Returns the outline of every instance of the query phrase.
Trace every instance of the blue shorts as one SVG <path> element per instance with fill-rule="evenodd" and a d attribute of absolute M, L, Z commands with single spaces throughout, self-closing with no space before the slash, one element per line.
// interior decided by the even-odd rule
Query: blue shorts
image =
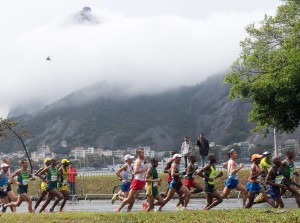
<path fill-rule="evenodd" d="M 267 191 L 270 195 L 272 199 L 280 198 L 281 197 L 280 192 L 280 188 L 278 187 L 273 186 L 269 185 L 267 187 Z"/>
<path fill-rule="evenodd" d="M 123 192 L 129 192 L 130 191 L 130 187 L 131 183 L 130 182 L 126 182 L 126 183 L 125 185 L 122 181 L 121 186 L 122 193 Z"/>
<path fill-rule="evenodd" d="M 259 184 L 260 183 L 254 182 L 248 182 L 246 186 L 248 192 L 256 194 L 257 193 L 262 189 Z"/>
<path fill-rule="evenodd" d="M 175 181 L 171 181 L 169 187 L 169 188 L 174 190 L 177 191 L 183 186 L 182 182 L 181 181 L 177 182 Z"/>
<path fill-rule="evenodd" d="M 231 190 L 235 188 L 239 183 L 239 181 L 234 179 L 229 178 L 226 180 L 225 187 L 226 187 Z"/>

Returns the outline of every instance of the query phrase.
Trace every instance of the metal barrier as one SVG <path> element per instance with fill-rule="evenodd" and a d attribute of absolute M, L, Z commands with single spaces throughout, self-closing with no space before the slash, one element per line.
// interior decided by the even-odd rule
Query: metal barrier
<path fill-rule="evenodd" d="M 71 200 L 76 199 L 74 198 L 87 200 L 88 198 L 92 199 L 97 197 L 98 198 L 110 198 L 112 195 L 112 191 L 113 187 L 120 184 L 120 182 L 118 178 L 114 172 L 104 171 L 89 171 L 87 172 L 81 172 L 77 173 L 75 184 L 75 190 L 76 188 L 75 194 L 70 193 Z M 38 179 L 30 182 L 28 194 L 33 197 L 38 198 L 41 193 L 41 181 L 42 180 Z M 227 175 L 227 170 L 219 166 L 217 169 L 219 171 L 223 170 L 225 179 Z M 248 165 L 243 168 L 245 170 L 250 170 L 251 166 Z M 16 194 L 17 186 L 13 186 Z M 160 169 L 159 174 L 164 173 Z"/>

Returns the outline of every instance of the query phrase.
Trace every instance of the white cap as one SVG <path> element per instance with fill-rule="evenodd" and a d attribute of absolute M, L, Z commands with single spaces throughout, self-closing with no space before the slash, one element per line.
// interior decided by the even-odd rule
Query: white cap
<path fill-rule="evenodd" d="M 181 158 L 183 156 L 180 154 L 174 154 L 172 158 L 174 159 L 177 158 Z"/>
<path fill-rule="evenodd" d="M 124 160 L 127 161 L 127 160 L 135 158 L 136 157 L 129 154 L 127 154 L 126 156 L 125 154 Z"/>
<path fill-rule="evenodd" d="M 2 163 L 1 166 L 1 168 L 5 167 L 9 167 L 9 165 L 5 163 Z"/>

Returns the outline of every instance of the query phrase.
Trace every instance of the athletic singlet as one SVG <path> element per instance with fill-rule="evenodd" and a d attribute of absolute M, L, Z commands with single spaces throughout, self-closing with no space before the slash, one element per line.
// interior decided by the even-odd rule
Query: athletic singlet
<path fill-rule="evenodd" d="M 250 177 L 249 175 L 248 181 L 252 182 L 256 182 L 261 180 L 260 179 L 261 176 L 259 176 L 256 178 L 251 178 L 251 174 L 252 174 L 250 169 Z M 261 173 L 261 171 L 259 167 L 255 164 L 254 163 L 251 167 L 251 170 L 254 166 L 255 168 L 256 173 L 259 173 L 257 174 Z"/>
<path fill-rule="evenodd" d="M 191 179 L 195 178 L 195 172 L 192 171 L 196 170 L 195 169 L 195 168 L 194 164 L 190 163 L 192 173 L 193 172 L 193 173 L 188 174 L 184 177 L 187 179 Z"/>
<path fill-rule="evenodd" d="M 62 181 L 63 185 L 67 185 L 68 184 L 68 180 L 67 182 L 68 178 L 68 170 L 65 170 L 63 167 L 62 170 Z"/>
<path fill-rule="evenodd" d="M 127 169 L 122 171 L 122 173 L 121 174 L 126 181 L 126 182 L 130 182 L 132 175 L 132 166 L 127 164 Z"/>
<path fill-rule="evenodd" d="M 147 179 L 150 180 L 154 180 L 158 179 L 158 173 L 156 169 L 152 167 L 150 167 L 151 175 L 153 175 L 149 178 Z M 158 184 L 158 182 L 148 182 L 147 185 L 148 186 L 156 187 Z"/>
<path fill-rule="evenodd" d="M 58 175 L 58 171 L 56 167 L 53 169 L 51 168 L 53 167 L 50 167 L 49 171 L 50 170 L 47 175 L 47 180 L 49 181 L 56 182 L 57 180 Z"/>
<path fill-rule="evenodd" d="M 282 169 L 280 168 L 275 167 L 277 166 L 273 166 L 273 171 L 274 169 L 275 174 L 272 179 L 272 182 L 277 184 L 281 184 L 282 182 L 283 177 L 282 173 Z"/>
<path fill-rule="evenodd" d="M 172 181 L 177 182 L 181 181 L 179 176 L 172 176 Z M 180 171 L 180 165 L 177 165 L 177 171 L 176 169 L 175 173 L 179 173 Z"/>
<path fill-rule="evenodd" d="M 260 169 L 262 170 L 266 169 L 268 171 L 272 166 L 272 162 L 271 164 L 270 160 L 266 157 L 264 158 L 260 161 Z"/>
<path fill-rule="evenodd" d="M 19 184 L 20 183 L 22 184 L 20 185 L 27 186 L 29 182 L 30 175 L 28 171 L 24 172 L 23 172 L 22 168 L 20 172 L 20 173 L 17 180 L 18 180 Z"/>
<path fill-rule="evenodd" d="M 215 177 L 217 173 L 216 169 L 212 164 L 210 168 L 210 173 L 206 172 L 205 170 L 204 175 L 205 177 L 206 175 L 206 177 L 214 179 L 214 177 Z M 205 183 L 207 183 L 211 185 L 214 185 L 214 180 L 209 180 L 205 179 Z"/>
<path fill-rule="evenodd" d="M 0 187 L 3 187 L 5 189 L 3 190 L 4 192 L 7 191 L 8 182 L 8 178 L 7 178 L 6 174 L 5 174 L 2 172 L 1 171 L 2 179 L 0 181 Z"/>
<path fill-rule="evenodd" d="M 50 166 L 49 171 L 47 175 L 47 181 L 48 179 L 47 188 L 57 188 L 57 183 L 58 173 L 58 169 L 56 167 L 53 169 L 52 170 L 52 166 Z"/>
<path fill-rule="evenodd" d="M 137 181 L 138 180 L 144 181 L 146 177 L 146 171 L 138 174 L 135 174 L 134 177 Z M 141 164 L 139 168 L 139 170 L 144 170 L 145 169 L 145 165 L 144 160 L 141 160 Z"/>
<path fill-rule="evenodd" d="M 231 163 L 234 162 L 236 167 L 237 167 L 237 164 L 234 160 L 230 159 L 228 163 L 228 178 L 235 179 L 233 180 L 238 180 L 238 173 L 232 174 L 231 171 Z"/>
<path fill-rule="evenodd" d="M 290 162 L 287 160 L 286 160 L 288 164 L 288 166 L 283 168 L 282 171 L 283 176 L 288 180 L 293 176 L 294 170 L 294 163 L 292 161 Z"/>

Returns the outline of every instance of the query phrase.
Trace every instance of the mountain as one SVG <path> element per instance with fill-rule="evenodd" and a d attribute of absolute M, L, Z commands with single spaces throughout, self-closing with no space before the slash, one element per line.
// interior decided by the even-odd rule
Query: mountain
<path fill-rule="evenodd" d="M 46 144 L 55 148 L 61 148 L 61 141 L 66 140 L 69 148 L 76 146 L 100 146 L 106 148 L 124 148 L 142 145 L 148 145 L 157 150 L 169 150 L 179 149 L 184 136 L 189 136 L 192 142 L 195 142 L 199 133 L 204 132 L 209 141 L 224 145 L 247 140 L 254 143 L 265 144 L 273 144 L 271 134 L 266 140 L 259 135 L 251 135 L 252 124 L 247 123 L 247 115 L 252 105 L 236 100 L 230 101 L 227 97 L 229 86 L 223 85 L 223 74 L 209 78 L 204 82 L 191 86 L 184 86 L 158 94 L 150 95 L 125 96 L 120 89 L 108 89 L 103 83 L 99 83 L 71 94 L 50 105 L 34 113 L 21 115 L 13 118 L 19 120 L 29 128 L 36 137 L 25 140 L 28 147 L 34 149 L 39 145 Z M 19 142 L 15 139 L 0 144 L 0 151 L 20 148 Z"/>

